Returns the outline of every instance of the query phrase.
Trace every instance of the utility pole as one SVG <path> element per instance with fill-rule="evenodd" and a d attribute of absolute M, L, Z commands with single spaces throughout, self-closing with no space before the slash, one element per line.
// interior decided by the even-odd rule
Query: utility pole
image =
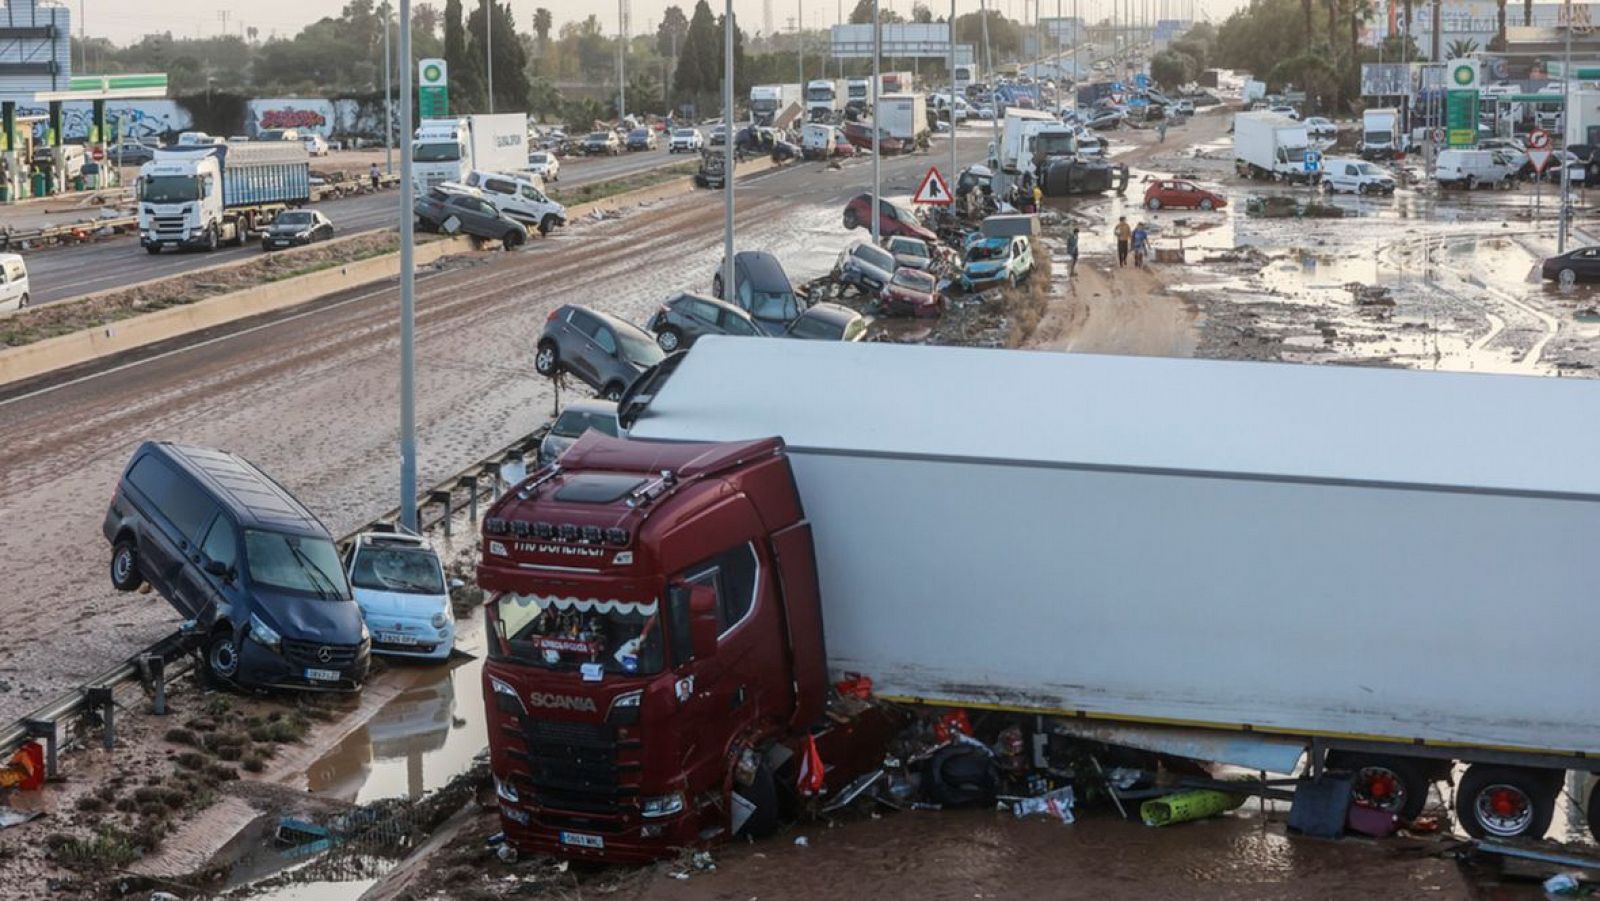
<path fill-rule="evenodd" d="M 1561 198 L 1559 206 L 1557 254 L 1565 252 L 1571 211 L 1570 182 L 1570 167 L 1567 160 L 1567 147 L 1570 142 L 1572 98 L 1571 89 L 1574 78 L 1572 59 L 1573 6 L 1571 0 L 1566 0 L 1564 5 L 1566 16 L 1566 27 L 1563 72 L 1562 152 L 1556 160 L 1561 166 Z"/>
<path fill-rule="evenodd" d="M 980 19 L 982 36 L 987 69 L 990 73 L 994 72 L 993 66 L 992 49 L 989 38 L 987 7 L 987 0 L 980 0 Z M 1000 138 L 999 116 L 991 117 L 992 136 L 992 152 L 998 157 Z"/>
<path fill-rule="evenodd" d="M 393 175 L 393 140 L 394 120 L 392 106 L 393 93 L 391 86 L 391 72 L 392 66 L 389 34 L 390 30 L 392 10 L 387 0 L 383 0 L 384 20 L 383 38 L 384 50 L 384 86 L 385 100 L 384 109 L 386 118 L 384 127 L 386 159 L 386 173 Z"/>
<path fill-rule="evenodd" d="M 951 156 L 951 166 L 947 182 L 953 191 L 958 178 L 957 119 L 955 112 L 957 103 L 956 80 L 957 55 L 955 21 L 956 0 L 951 0 L 948 24 L 949 50 L 950 93 L 948 106 L 950 126 Z"/>
<path fill-rule="evenodd" d="M 873 138 L 872 145 L 873 193 L 871 234 L 874 245 L 881 245 L 881 180 L 880 123 L 876 120 L 879 109 L 881 81 L 881 19 L 879 11 L 879 0 L 873 0 L 872 8 L 873 52 L 872 82 L 871 89 Z"/>
<path fill-rule="evenodd" d="M 724 205 L 725 209 L 723 270 L 722 275 L 723 290 L 722 295 L 726 301 L 735 297 L 734 234 L 735 129 L 734 124 L 734 30 L 736 26 L 732 0 L 725 0 L 723 97 L 725 142 L 724 149 Z"/>
<path fill-rule="evenodd" d="M 485 17 L 485 47 L 487 78 L 488 110 L 491 115 L 495 112 L 494 98 L 493 55 L 492 40 L 492 22 L 495 9 L 495 0 L 486 0 L 484 7 Z"/>
<path fill-rule="evenodd" d="M 803 97 L 806 89 L 806 83 L 804 61 L 804 50 L 803 46 L 804 36 L 803 0 L 797 0 L 797 20 L 796 45 L 799 76 L 799 81 Z"/>
<path fill-rule="evenodd" d="M 400 496 L 401 525 L 409 530 L 417 531 L 417 451 L 415 421 L 415 376 L 414 327 L 415 323 L 414 220 L 413 155 L 410 141 L 401 141 L 401 189 L 398 193 L 400 257 L 400 356 L 401 368 L 400 391 L 400 437 L 401 447 Z M 409 130 L 412 117 L 412 72 L 410 27 L 401 27 L 398 38 L 398 52 L 400 75 L 400 115 L 404 127 Z M 399 0 L 400 21 L 409 26 L 411 0 Z"/>
<path fill-rule="evenodd" d="M 87 54 L 85 0 L 80 0 L 80 44 L 82 60 L 80 74 L 87 74 L 88 69 Z"/>
<path fill-rule="evenodd" d="M 619 80 L 618 91 L 618 107 L 619 121 L 626 118 L 626 86 L 625 82 L 626 72 L 625 63 L 628 38 L 627 33 L 628 29 L 626 9 L 626 0 L 618 0 L 619 24 L 618 75 Z"/>

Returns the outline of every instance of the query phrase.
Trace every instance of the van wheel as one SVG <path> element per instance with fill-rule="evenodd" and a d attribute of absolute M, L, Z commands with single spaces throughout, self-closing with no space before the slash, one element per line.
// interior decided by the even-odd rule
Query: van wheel
<path fill-rule="evenodd" d="M 1470 191 L 1476 189 L 1478 182 L 1476 176 L 1469 175 L 1465 182 L 1466 189 Z"/>
<path fill-rule="evenodd" d="M 541 343 L 538 347 L 534 361 L 536 372 L 542 376 L 553 377 L 558 373 L 560 366 L 559 358 L 557 349 L 553 342 L 546 341 Z"/>
<path fill-rule="evenodd" d="M 1330 753 L 1327 762 L 1328 769 L 1349 770 L 1356 778 L 1351 790 L 1353 800 L 1398 816 L 1404 820 L 1412 820 L 1419 816 L 1425 806 L 1432 781 L 1427 768 L 1421 761 L 1404 757 L 1349 753 Z"/>
<path fill-rule="evenodd" d="M 542 236 L 546 236 L 557 227 L 557 221 L 555 215 L 546 215 L 541 221 L 539 225 L 539 231 Z"/>
<path fill-rule="evenodd" d="M 118 540 L 114 546 L 110 564 L 110 575 L 113 586 L 118 590 L 126 592 L 136 590 L 144 582 L 138 567 L 138 556 L 136 546 L 132 538 L 125 537 Z"/>
<path fill-rule="evenodd" d="M 1541 771 L 1518 767 L 1474 764 L 1463 776 L 1456 793 L 1456 813 L 1462 827 L 1474 838 L 1542 838 L 1550 825 L 1560 787 L 1560 771 Z"/>
<path fill-rule="evenodd" d="M 29 294 L 25 292 L 22 295 L 19 301 L 19 309 L 27 307 L 30 305 L 31 299 Z"/>
<path fill-rule="evenodd" d="M 231 682 L 238 673 L 240 659 L 238 647 L 231 630 L 224 624 L 212 632 L 206 643 L 205 652 L 206 671 L 215 680 L 222 683 Z"/>
<path fill-rule="evenodd" d="M 602 391 L 600 396 L 607 401 L 616 402 L 620 401 L 624 392 L 624 387 L 618 383 L 611 383 Z"/>
<path fill-rule="evenodd" d="M 671 327 L 665 327 L 657 336 L 658 346 L 665 352 L 669 354 L 679 349 L 682 345 L 682 336 L 678 329 Z"/>

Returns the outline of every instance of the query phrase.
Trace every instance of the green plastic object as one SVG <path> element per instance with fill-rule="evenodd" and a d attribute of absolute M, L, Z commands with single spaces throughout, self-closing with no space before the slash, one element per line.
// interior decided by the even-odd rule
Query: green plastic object
<path fill-rule="evenodd" d="M 1144 802 L 1140 809 L 1141 818 L 1147 826 L 1163 826 L 1195 820 L 1217 815 L 1237 808 L 1246 800 L 1245 796 L 1213 790 L 1191 790 Z"/>

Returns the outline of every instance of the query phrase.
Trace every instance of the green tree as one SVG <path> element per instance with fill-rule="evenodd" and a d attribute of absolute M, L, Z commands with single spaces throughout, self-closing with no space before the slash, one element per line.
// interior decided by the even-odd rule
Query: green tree
<path fill-rule="evenodd" d="M 492 56 L 494 63 L 494 108 L 498 111 L 528 110 L 529 85 L 526 71 L 527 61 L 509 5 L 491 0 L 486 0 L 469 17 L 466 28 L 470 36 L 469 53 L 476 71 L 483 77 L 479 84 L 487 84 L 487 60 Z M 492 15 L 492 47 L 485 39 L 485 15 Z"/>
<path fill-rule="evenodd" d="M 544 54 L 548 48 L 549 36 L 553 26 L 553 19 L 550 10 L 540 6 L 534 11 L 532 27 L 538 40 L 540 55 Z"/>
<path fill-rule="evenodd" d="M 1450 59 L 1458 59 L 1470 56 L 1479 50 L 1478 41 L 1468 38 L 1453 40 L 1448 46 L 1446 56 Z"/>
<path fill-rule="evenodd" d="M 483 106 L 484 86 L 479 77 L 480 66 L 474 61 L 468 47 L 466 30 L 462 18 L 462 0 L 446 0 L 443 27 L 444 34 L 443 47 L 444 57 L 448 65 L 452 107 L 465 111 L 475 111 Z"/>
<path fill-rule="evenodd" d="M 701 101 L 718 89 L 721 70 L 721 48 L 717 41 L 719 31 L 707 0 L 698 0 L 694 9 L 680 50 L 673 80 L 675 98 L 682 100 Z"/>
<path fill-rule="evenodd" d="M 1163 88 L 1175 90 L 1194 80 L 1198 73 L 1198 67 L 1194 59 L 1186 54 L 1169 49 L 1152 55 L 1150 62 L 1150 74 L 1152 79 Z"/>
<path fill-rule="evenodd" d="M 662 57 L 669 60 L 674 59 L 688 32 L 689 22 L 680 6 L 672 5 L 667 8 L 656 34 L 656 51 Z"/>
<path fill-rule="evenodd" d="M 559 113 L 564 103 L 564 99 L 552 80 L 542 76 L 531 79 L 529 95 L 529 109 L 536 116 L 541 118 Z"/>
<path fill-rule="evenodd" d="M 913 5 L 911 19 L 912 23 L 929 24 L 933 22 L 934 18 L 931 10 L 926 3 L 918 2 Z"/>

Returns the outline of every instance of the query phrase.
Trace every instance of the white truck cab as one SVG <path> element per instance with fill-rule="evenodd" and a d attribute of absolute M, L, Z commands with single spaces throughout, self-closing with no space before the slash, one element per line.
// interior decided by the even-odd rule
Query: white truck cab
<path fill-rule="evenodd" d="M 1330 192 L 1345 192 L 1361 194 L 1378 193 L 1389 195 L 1396 190 L 1396 182 L 1388 172 L 1371 162 L 1362 159 L 1338 157 L 1323 159 L 1321 180 Z"/>
<path fill-rule="evenodd" d="M 530 227 L 536 227 L 542 235 L 548 235 L 554 228 L 566 225 L 567 214 L 564 206 L 548 198 L 539 180 L 525 176 L 474 170 L 461 182 L 469 187 L 478 189 L 484 199 L 505 215 Z"/>

